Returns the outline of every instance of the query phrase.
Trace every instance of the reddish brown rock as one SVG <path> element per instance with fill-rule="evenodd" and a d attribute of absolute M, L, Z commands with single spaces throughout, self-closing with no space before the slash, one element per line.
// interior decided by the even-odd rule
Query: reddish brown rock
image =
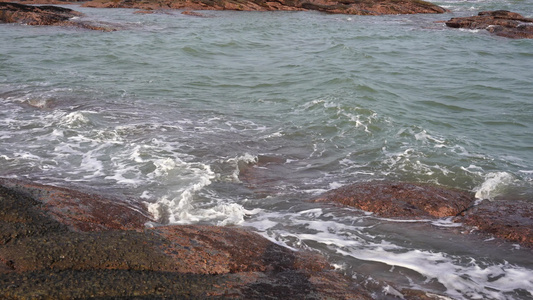
<path fill-rule="evenodd" d="M 448 27 L 456 28 L 475 29 L 484 29 L 496 35 L 511 38 L 533 38 L 533 19 L 524 17 L 520 14 L 503 10 L 498 10 L 496 11 L 487 11 L 481 12 L 476 16 L 457 18 L 453 18 L 446 22 L 445 22 Z"/>
<path fill-rule="evenodd" d="M 206 16 L 197 12 L 191 11 L 184 11 L 180 14 L 187 15 L 196 17 L 200 17 L 205 18 Z"/>
<path fill-rule="evenodd" d="M 302 7 L 309 10 L 316 10 L 331 13 L 342 14 L 365 15 L 403 14 L 432 13 L 442 13 L 446 12 L 446 9 L 428 2 L 415 0 L 368 0 L 364 1 L 358 0 L 343 0 L 339 1 L 331 0 L 314 0 L 310 1 L 303 1 L 301 4 Z"/>
<path fill-rule="evenodd" d="M 149 214 L 141 204 L 137 202 L 129 202 L 121 199 L 105 198 L 95 194 L 85 193 L 71 189 L 45 185 L 30 182 L 11 179 L 0 179 L 0 184 L 13 190 L 25 193 L 43 204 L 38 207 L 51 217 L 77 231 L 99 231 L 112 229 L 127 230 L 144 230 L 144 224 L 149 221 L 153 221 Z"/>
<path fill-rule="evenodd" d="M 66 8 L 55 6 L 46 5 L 44 6 L 35 6 L 16 3 L 4 2 L 0 2 L 0 23 L 16 23 L 32 25 L 72 26 L 91 30 L 110 31 L 118 30 L 110 24 L 101 24 L 85 21 L 75 21 L 71 18 L 82 16 L 84 15 L 82 13 Z"/>
<path fill-rule="evenodd" d="M 342 187 L 329 192 L 314 201 L 319 202 L 332 202 L 350 206 L 366 211 L 375 213 L 379 216 L 384 217 L 407 218 L 415 218 L 419 219 L 428 218 L 438 218 L 454 216 L 458 215 L 472 205 L 474 198 L 472 193 L 424 184 L 379 182 L 370 182 L 366 183 L 360 183 Z"/>
<path fill-rule="evenodd" d="M 463 217 L 457 218 L 457 221 L 469 226 L 474 226 L 480 231 L 511 242 L 518 243 L 523 246 L 533 248 L 533 202 L 527 201 L 492 201 L 484 200 L 483 202 L 468 210 Z"/>
<path fill-rule="evenodd" d="M 59 25 L 63 24 L 71 18 L 82 15 L 82 14 L 71 9 L 53 6 L 33 6 L 15 3 L 0 2 L 0 22 L 7 23 L 22 23 L 30 25 Z"/>
<path fill-rule="evenodd" d="M 63 188 L 12 180 L 0 180 L 0 299 L 66 299 L 90 297 L 133 298 L 170 298 L 174 299 L 191 298 L 199 299 L 224 297 L 247 299 L 281 298 L 300 299 L 371 299 L 367 291 L 356 288 L 354 282 L 333 270 L 324 258 L 316 254 L 289 250 L 247 230 L 238 228 L 193 225 L 156 227 L 151 229 L 143 229 L 142 224 L 147 218 L 143 206 Z"/>
<path fill-rule="evenodd" d="M 315 10 L 329 13 L 365 15 L 400 14 L 429 13 L 445 13 L 445 9 L 431 3 L 420 0 L 277 0 L 275 1 L 263 0 L 158 0 L 142 1 L 138 2 L 126 0 L 93 0 L 83 5 L 90 7 L 117 7 L 147 9 L 169 9 L 216 10 L 268 11 L 292 11 Z"/>

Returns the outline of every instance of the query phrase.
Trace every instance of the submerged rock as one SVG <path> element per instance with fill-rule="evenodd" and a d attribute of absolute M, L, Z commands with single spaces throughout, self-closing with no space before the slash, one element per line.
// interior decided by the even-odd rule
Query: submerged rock
<path fill-rule="evenodd" d="M 350 185 L 328 192 L 313 201 L 338 203 L 373 213 L 380 217 L 403 219 L 427 219 L 453 217 L 453 221 L 470 228 L 475 228 L 479 233 L 489 235 L 508 242 L 517 243 L 524 247 L 533 248 L 533 201 L 492 201 L 484 200 L 479 204 L 475 204 L 474 194 L 468 192 L 423 184 L 380 182 L 368 182 Z"/>
<path fill-rule="evenodd" d="M 4 2 L 0 2 L 0 23 L 16 23 L 32 25 L 72 26 L 86 29 L 106 31 L 113 31 L 117 29 L 107 25 L 94 23 L 86 21 L 75 21 L 71 18 L 83 16 L 82 13 L 66 8 L 55 6 L 46 5 L 44 6 L 35 6 L 16 3 Z"/>
<path fill-rule="evenodd" d="M 148 9 L 163 9 L 167 8 L 176 9 L 211 10 L 230 10 L 253 11 L 274 11 L 315 10 L 329 13 L 365 15 L 402 14 L 429 13 L 445 13 L 445 9 L 431 3 L 420 0 L 279 0 L 275 1 L 261 0 L 169 0 L 155 1 L 151 0 L 145 1 L 115 0 L 93 0 L 83 5 L 90 7 L 114 7 Z"/>
<path fill-rule="evenodd" d="M 448 27 L 456 28 L 475 29 L 484 29 L 496 35 L 511 38 L 533 38 L 533 18 L 526 18 L 517 13 L 503 10 L 499 10 L 495 11 L 487 11 L 481 12 L 476 16 L 453 18 L 446 22 L 445 22 Z"/>
<path fill-rule="evenodd" d="M 289 250 L 247 230 L 238 228 L 194 225 L 158 227 L 147 229 L 141 224 L 149 218 L 142 207 L 72 190 L 12 180 L 0 180 L 0 298 L 16 299 L 23 298 L 67 299 L 88 297 L 161 298 L 217 298 L 224 297 L 248 299 L 282 298 L 299 299 L 371 299 L 369 292 L 356 287 L 354 282 L 333 270 L 324 258 L 316 254 Z M 117 222 L 111 220 L 112 215 L 117 218 Z"/>
<path fill-rule="evenodd" d="M 350 185 L 339 188 L 329 192 L 319 198 L 314 200 L 316 202 L 332 202 L 350 206 L 366 211 L 372 212 L 381 217 L 410 218 L 420 219 L 431 218 L 439 218 L 456 216 L 471 206 L 474 201 L 473 193 L 429 185 L 410 183 L 368 182 Z"/>
<path fill-rule="evenodd" d="M 504 200 L 494 201 L 485 200 L 469 210 L 461 217 L 456 220 L 468 225 L 476 227 L 479 231 L 508 241 L 518 243 L 523 246 L 533 248 L 533 202 L 527 201 L 502 201 Z"/>

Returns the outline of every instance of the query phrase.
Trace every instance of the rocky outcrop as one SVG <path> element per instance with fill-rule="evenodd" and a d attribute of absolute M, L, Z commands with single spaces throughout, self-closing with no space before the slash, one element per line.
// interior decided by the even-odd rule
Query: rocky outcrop
<path fill-rule="evenodd" d="M 366 182 L 345 186 L 327 193 L 319 198 L 314 200 L 316 202 L 332 202 L 350 206 L 366 211 L 375 213 L 377 216 L 391 218 L 412 218 L 416 219 L 439 218 L 455 216 L 459 214 L 471 206 L 474 201 L 473 193 L 422 184 L 408 183 L 374 182 Z"/>
<path fill-rule="evenodd" d="M 533 38 L 533 18 L 526 18 L 517 13 L 501 10 L 495 11 L 487 11 L 481 12 L 476 16 L 456 18 L 453 18 L 446 22 L 445 22 L 448 27 L 456 28 L 475 29 L 484 29 L 498 36 L 513 38 Z"/>
<path fill-rule="evenodd" d="M 533 201 L 494 201 L 484 200 L 477 204 L 472 193 L 463 191 L 423 184 L 380 182 L 369 182 L 350 185 L 333 190 L 312 201 L 317 202 L 326 202 L 342 204 L 373 213 L 379 217 L 403 219 L 430 219 L 452 217 L 454 222 L 461 223 L 468 228 L 475 229 L 474 232 L 493 237 L 509 242 L 516 243 L 526 247 L 533 248 Z"/>
<path fill-rule="evenodd" d="M 114 1 L 106 0 L 93 0 L 83 5 L 90 7 L 112 7 L 135 8 L 146 10 L 149 9 L 180 9 L 203 10 L 230 10 L 253 11 L 292 11 L 313 10 L 329 13 L 361 15 L 406 14 L 425 13 L 445 13 L 445 9 L 431 3 L 420 0 L 278 0 L 274 1 L 266 0 L 156 0 L 139 1 L 123 0 Z"/>
<path fill-rule="evenodd" d="M 489 234 L 496 237 L 528 247 L 533 248 L 533 202 L 527 201 L 502 201 L 504 200 L 494 201 L 485 200 L 469 210 L 461 217 L 457 218 L 457 221 L 476 228 L 481 232 L 485 234 Z"/>
<path fill-rule="evenodd" d="M 60 25 L 72 18 L 81 16 L 82 14 L 71 9 L 54 6 L 33 6 L 16 3 L 0 2 L 0 20 L 5 23 L 22 23 L 30 25 Z"/>
<path fill-rule="evenodd" d="M 73 20 L 73 18 L 83 16 L 82 13 L 66 8 L 55 6 L 46 5 L 44 6 L 35 6 L 16 3 L 4 2 L 0 2 L 0 23 L 17 23 L 31 25 L 43 25 L 66 26 L 72 26 L 86 29 L 106 31 L 113 31 L 117 29 L 112 26 L 103 24 L 94 23 L 87 21 L 79 21 Z"/>
<path fill-rule="evenodd" d="M 120 199 L 110 199 L 78 191 L 13 180 L 0 180 L 0 298 L 15 299 L 66 299 L 92 297 L 127 298 L 192 298 L 197 299 L 222 298 L 263 299 L 267 298 L 304 299 L 371 299 L 366 291 L 355 287 L 354 283 L 333 270 L 323 257 L 310 253 L 289 250 L 245 229 L 197 225 L 145 228 L 143 223 L 149 219 L 143 207 Z M 119 220 L 111 220 L 113 215 Z"/>

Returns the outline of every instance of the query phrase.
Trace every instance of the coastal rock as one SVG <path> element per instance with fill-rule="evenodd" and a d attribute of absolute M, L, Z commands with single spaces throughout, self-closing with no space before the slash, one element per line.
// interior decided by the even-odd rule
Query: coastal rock
<path fill-rule="evenodd" d="M 86 21 L 75 21 L 71 18 L 83 16 L 82 13 L 66 8 L 55 6 L 46 5 L 42 6 L 35 6 L 16 3 L 4 2 L 0 2 L 0 23 L 16 23 L 32 25 L 72 26 L 92 30 L 109 31 L 113 31 L 117 29 L 109 24 L 102 24 Z"/>
<path fill-rule="evenodd" d="M 140 231 L 144 230 L 144 224 L 152 220 L 149 214 L 141 204 L 120 199 L 106 198 L 95 194 L 85 193 L 75 190 L 12 179 L 0 179 L 0 185 L 29 196 L 40 203 L 39 208 L 45 213 L 52 218 L 76 231 L 99 231 L 115 229 L 120 230 L 135 230 Z"/>
<path fill-rule="evenodd" d="M 202 225 L 170 226 L 143 228 L 141 223 L 148 219 L 145 209 L 120 200 L 114 200 L 74 190 L 19 181 L 9 179 L 0 181 L 0 298 L 16 299 L 23 298 L 67 299 L 88 297 L 159 298 L 217 298 L 224 297 L 248 299 L 282 298 L 301 299 L 372 299 L 367 291 L 359 288 L 349 279 L 334 271 L 324 258 L 316 254 L 287 249 L 245 229 Z M 122 221 L 116 222 L 108 219 L 113 215 Z"/>
<path fill-rule="evenodd" d="M 181 9 L 204 10 L 230 10 L 253 11 L 296 11 L 309 10 L 320 11 L 328 13 L 362 15 L 404 14 L 427 13 L 445 13 L 445 9 L 431 3 L 420 0 L 278 0 L 274 1 L 264 0 L 157 0 L 159 1 L 149 0 L 140 2 L 127 0 L 93 0 L 84 4 L 84 6 L 93 7 L 109 7 L 134 8 L 146 10 L 151 9 Z"/>
<path fill-rule="evenodd" d="M 314 200 L 316 202 L 332 202 L 350 206 L 366 211 L 372 212 L 381 217 L 408 218 L 422 219 L 427 218 L 439 218 L 455 216 L 459 214 L 471 206 L 474 200 L 473 194 L 467 192 L 423 184 L 407 183 L 375 182 L 368 182 L 366 183 L 359 183 L 342 187 L 329 192 L 319 198 Z"/>
<path fill-rule="evenodd" d="M 456 28 L 475 29 L 484 29 L 498 36 L 513 38 L 533 38 L 533 18 L 526 18 L 517 13 L 503 10 L 499 10 L 495 11 L 487 11 L 481 12 L 476 16 L 453 18 L 446 22 L 445 22 L 448 27 Z"/>
<path fill-rule="evenodd" d="M 484 200 L 484 201 L 470 209 L 461 217 L 457 218 L 457 221 L 469 226 L 475 226 L 480 232 L 487 233 L 493 236 L 528 247 L 533 248 L 533 202 L 527 201 L 515 201 L 505 200 L 494 201 Z"/>
<path fill-rule="evenodd" d="M 71 18 L 83 15 L 82 14 L 71 9 L 54 6 L 33 6 L 16 3 L 0 2 L 0 22 L 7 23 L 21 23 L 31 25 L 61 25 L 68 21 Z"/>

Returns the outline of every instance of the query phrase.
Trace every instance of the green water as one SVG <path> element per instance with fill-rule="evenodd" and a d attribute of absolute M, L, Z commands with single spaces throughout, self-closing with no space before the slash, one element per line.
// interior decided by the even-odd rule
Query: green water
<path fill-rule="evenodd" d="M 533 260 L 528 252 L 509 245 L 495 250 L 490 242 L 470 241 L 453 233 L 450 224 L 396 223 L 367 216 L 361 212 L 311 204 L 305 201 L 327 190 L 350 183 L 373 180 L 428 182 L 474 191 L 478 197 L 496 201 L 531 200 L 533 193 L 533 86 L 533 40 L 510 40 L 479 32 L 450 29 L 437 22 L 490 9 L 508 9 L 533 17 L 533 5 L 527 1 L 440 1 L 452 12 L 442 15 L 384 16 L 379 17 L 330 15 L 308 12 L 203 12 L 208 18 L 185 16 L 176 11 L 149 15 L 133 14 L 133 10 L 72 8 L 85 12 L 88 18 L 121 24 L 126 29 L 109 33 L 66 28 L 0 24 L 0 176 L 24 178 L 54 184 L 80 186 L 144 201 L 161 223 L 180 223 L 242 224 L 293 248 L 310 248 L 325 253 L 337 267 L 365 282 L 369 277 L 401 286 L 416 287 L 457 298 L 527 299 L 533 292 L 533 282 L 516 280 L 533 275 Z M 448 270 L 452 280 L 444 278 L 441 270 Z M 501 280 L 489 279 L 503 272 Z"/>

